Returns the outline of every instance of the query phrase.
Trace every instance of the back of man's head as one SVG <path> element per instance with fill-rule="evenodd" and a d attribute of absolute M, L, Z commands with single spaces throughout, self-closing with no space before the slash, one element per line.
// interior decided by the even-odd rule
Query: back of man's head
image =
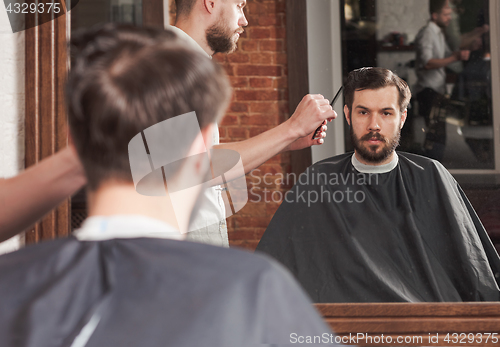
<path fill-rule="evenodd" d="M 430 0 L 429 3 L 429 12 L 432 17 L 432 14 L 439 14 L 445 6 L 449 4 L 448 1 L 450 0 Z"/>
<path fill-rule="evenodd" d="M 400 111 L 401 112 L 406 110 L 411 98 L 411 92 L 407 83 L 390 70 L 379 67 L 367 67 L 354 70 L 349 73 L 344 88 L 345 88 L 344 92 L 345 102 L 350 111 L 352 110 L 352 106 L 354 99 L 354 92 L 368 89 L 378 89 L 393 86 L 397 88 Z"/>
<path fill-rule="evenodd" d="M 133 137 L 147 128 L 170 118 L 194 111 L 202 129 L 214 122 L 222 115 L 229 101 L 230 85 L 222 68 L 202 54 L 193 50 L 173 32 L 111 24 L 106 25 L 73 35 L 71 50 L 74 58 L 67 86 L 67 96 L 70 130 L 72 138 L 86 173 L 90 190 L 95 190 L 106 181 L 133 183 L 128 155 L 128 144 Z"/>

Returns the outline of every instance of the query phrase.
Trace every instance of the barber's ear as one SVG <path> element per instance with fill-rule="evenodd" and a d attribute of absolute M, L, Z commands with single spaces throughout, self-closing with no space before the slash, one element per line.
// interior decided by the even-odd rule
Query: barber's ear
<path fill-rule="evenodd" d="M 348 109 L 347 105 L 344 105 L 344 111 L 345 117 L 349 125 L 351 125 L 350 116 L 349 107 Z"/>
<path fill-rule="evenodd" d="M 402 114 L 401 117 L 401 126 L 400 128 L 402 129 L 404 125 L 407 118 L 407 109 L 405 109 Z"/>
<path fill-rule="evenodd" d="M 203 3 L 206 10 L 208 12 L 211 14 L 213 13 L 216 5 L 216 1 L 218 0 L 203 0 Z"/>

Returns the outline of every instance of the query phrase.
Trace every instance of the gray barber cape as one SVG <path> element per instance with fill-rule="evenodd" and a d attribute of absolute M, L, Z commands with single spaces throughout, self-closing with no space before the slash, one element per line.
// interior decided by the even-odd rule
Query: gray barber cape
<path fill-rule="evenodd" d="M 288 345 L 292 337 L 330 335 L 331 331 L 325 324 L 293 277 L 278 264 L 264 257 L 241 251 L 188 242 L 154 238 L 114 239 L 103 241 L 80 241 L 73 237 L 38 244 L 0 257 L 0 338 L 2 346 L 37 347 L 60 346 L 124 347 L 183 346 L 188 347 L 203 346 L 224 347 L 272 345 Z"/>
<path fill-rule="evenodd" d="M 385 173 L 371 174 L 358 172 L 351 161 L 352 153 L 329 158 L 310 167 L 286 196 L 259 243 L 257 250 L 269 254 L 287 267 L 304 287 L 314 302 L 431 302 L 454 301 L 499 301 L 500 260 L 479 219 L 457 182 L 439 162 L 415 155 L 400 152 L 397 166 Z"/>

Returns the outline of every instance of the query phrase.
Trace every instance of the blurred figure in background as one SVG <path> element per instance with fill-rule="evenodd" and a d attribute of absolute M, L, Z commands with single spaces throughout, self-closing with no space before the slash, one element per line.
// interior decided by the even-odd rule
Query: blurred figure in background
<path fill-rule="evenodd" d="M 458 50 L 454 52 L 448 47 L 443 30 L 452 22 L 452 10 L 449 4 L 449 0 L 431 0 L 429 9 L 431 17 L 429 23 L 420 30 L 415 40 L 417 52 L 416 66 L 418 81 L 415 90 L 420 114 L 424 117 L 427 128 L 426 139 L 424 145 L 424 153 L 433 159 L 442 160 L 446 142 L 446 114 L 438 111 L 443 105 L 446 92 L 446 76 L 445 67 L 455 62 L 469 59 L 470 51 L 466 50 Z"/>

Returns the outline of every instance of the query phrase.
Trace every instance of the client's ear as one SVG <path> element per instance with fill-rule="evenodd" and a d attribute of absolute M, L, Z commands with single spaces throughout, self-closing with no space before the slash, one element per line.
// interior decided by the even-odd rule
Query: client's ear
<path fill-rule="evenodd" d="M 401 126 L 400 128 L 402 129 L 404 125 L 407 118 L 407 109 L 405 109 L 402 114 L 401 119 Z"/>
<path fill-rule="evenodd" d="M 347 121 L 350 126 L 351 124 L 351 122 L 349 109 L 346 104 L 345 106 L 344 104 L 344 112 L 346 120 Z"/>

